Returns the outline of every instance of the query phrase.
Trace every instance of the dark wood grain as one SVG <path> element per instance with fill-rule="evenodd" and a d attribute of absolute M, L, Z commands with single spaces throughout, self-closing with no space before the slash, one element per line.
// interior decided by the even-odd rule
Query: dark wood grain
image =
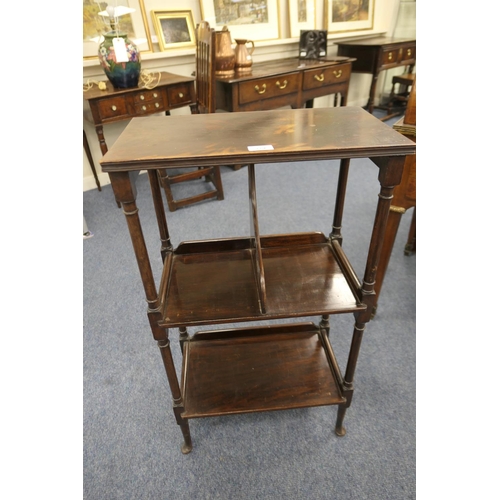
<path fill-rule="evenodd" d="M 167 121 L 161 117 L 134 118 L 101 161 L 102 170 L 106 172 L 164 167 L 183 167 L 203 165 L 287 162 L 312 160 L 369 157 L 412 154 L 416 151 L 414 143 L 396 132 L 362 109 L 355 107 L 340 107 L 235 113 L 220 113 L 193 115 L 171 116 Z M 272 145 L 273 150 L 249 151 L 248 146 Z"/>
<path fill-rule="evenodd" d="M 223 332 L 219 337 L 215 331 L 209 339 L 194 337 L 188 344 L 183 384 L 185 407 L 184 418 L 189 418 L 251 412 L 337 404 L 344 402 L 339 385 L 332 371 L 317 328 L 312 325 L 279 327 L 276 334 L 273 328 L 264 328 L 264 335 L 260 333 L 258 328 L 242 332 Z"/>
<path fill-rule="evenodd" d="M 414 65 L 416 64 L 416 40 L 413 38 L 398 38 L 381 36 L 373 38 L 342 42 L 338 43 L 338 55 L 353 58 L 352 71 L 356 73 L 370 73 L 372 76 L 367 106 L 368 111 L 371 113 L 375 107 L 374 103 L 377 84 L 380 73 L 385 70 L 403 66 L 408 66 L 408 71 L 413 72 Z"/>
<path fill-rule="evenodd" d="M 162 299 L 165 310 L 162 325 L 166 327 L 234 322 L 336 313 L 361 310 L 365 308 L 357 299 L 360 291 L 351 288 L 343 273 L 327 238 L 319 232 L 306 234 L 262 236 L 260 240 L 262 248 L 262 265 L 264 270 L 267 305 L 265 312 L 261 311 L 259 289 L 252 256 L 254 250 L 250 239 L 212 241 L 206 246 L 204 242 L 188 243 L 191 253 L 186 253 L 186 246 L 182 245 L 180 252 L 176 251 L 165 278 L 169 284 Z"/>
<path fill-rule="evenodd" d="M 218 109 L 234 112 L 243 111 L 269 110 L 287 106 L 294 108 L 312 107 L 314 98 L 320 97 L 332 94 L 338 95 L 340 99 L 335 96 L 334 104 L 345 106 L 347 101 L 353 58 L 333 58 L 317 60 L 303 60 L 294 58 L 254 63 L 250 73 L 236 73 L 232 76 L 224 77 L 217 77 L 216 86 L 216 104 Z"/>

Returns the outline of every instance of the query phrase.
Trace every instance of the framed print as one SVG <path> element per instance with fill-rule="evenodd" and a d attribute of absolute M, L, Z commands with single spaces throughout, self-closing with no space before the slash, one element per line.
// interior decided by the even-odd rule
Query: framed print
<path fill-rule="evenodd" d="M 151 11 L 153 22 L 161 51 L 184 48 L 195 47 L 196 43 L 193 17 L 191 10 L 184 10 L 182 11 Z"/>
<path fill-rule="evenodd" d="M 299 42 L 299 59 L 319 59 L 327 55 L 327 30 L 301 30 Z"/>
<path fill-rule="evenodd" d="M 369 29 L 373 29 L 374 4 L 375 0 L 325 0 L 325 9 L 324 14 L 325 24 L 324 28 L 330 33 L 336 33 Z"/>
<path fill-rule="evenodd" d="M 227 26 L 233 40 L 238 39 L 243 39 L 255 41 L 277 39 L 280 37 L 278 10 L 278 0 L 200 0 L 202 19 L 208 22 L 211 27 L 218 31 L 222 30 L 223 26 Z"/>
<path fill-rule="evenodd" d="M 93 0 L 83 0 L 83 59 L 98 59 L 98 49 L 101 36 L 111 30 L 109 22 L 109 18 L 97 15 L 100 11 L 105 11 L 108 5 L 115 6 L 115 3 Z M 117 30 L 127 34 L 128 38 L 135 43 L 140 52 L 144 53 L 148 52 L 152 52 L 152 44 L 144 8 L 144 0 L 120 0 L 119 5 L 135 9 L 135 11 L 130 14 L 119 16 Z"/>
<path fill-rule="evenodd" d="M 290 37 L 295 38 L 300 36 L 300 30 L 315 30 L 315 0 L 288 0 L 289 10 Z"/>

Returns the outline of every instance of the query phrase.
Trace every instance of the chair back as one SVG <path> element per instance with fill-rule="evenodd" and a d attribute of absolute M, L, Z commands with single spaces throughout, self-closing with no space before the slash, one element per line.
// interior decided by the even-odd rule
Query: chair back
<path fill-rule="evenodd" d="M 197 25 L 196 32 L 196 83 L 197 107 L 199 113 L 215 113 L 215 34 L 215 30 L 209 26 L 209 22 L 202 21 Z"/>

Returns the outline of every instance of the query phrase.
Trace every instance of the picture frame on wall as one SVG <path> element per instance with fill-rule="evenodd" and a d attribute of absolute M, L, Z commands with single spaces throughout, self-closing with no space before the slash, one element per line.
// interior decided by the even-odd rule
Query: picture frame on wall
<path fill-rule="evenodd" d="M 217 31 L 221 31 L 224 26 L 227 26 L 233 40 L 238 39 L 257 41 L 279 39 L 280 33 L 278 10 L 278 0 L 200 0 L 200 4 L 202 20 L 207 21 L 212 29 L 213 27 Z"/>
<path fill-rule="evenodd" d="M 173 11 L 161 11 L 155 10 L 151 12 L 153 23 L 158 40 L 159 46 L 161 51 L 165 51 L 173 49 L 182 49 L 196 47 L 196 37 L 193 16 L 191 10 Z"/>
<path fill-rule="evenodd" d="M 375 0 L 325 0 L 324 7 L 324 28 L 330 34 L 373 29 L 374 10 Z"/>
<path fill-rule="evenodd" d="M 114 6 L 114 3 L 94 0 L 83 0 L 83 60 L 97 59 L 99 46 L 104 34 L 110 31 L 109 18 L 98 15 L 98 13 L 105 10 L 108 5 Z M 144 0 L 120 0 L 120 6 L 132 8 L 134 12 L 118 17 L 118 31 L 127 34 L 128 38 L 133 41 L 141 53 L 145 53 L 152 52 L 152 43 L 146 16 L 144 5 Z"/>
<path fill-rule="evenodd" d="M 315 0 L 288 0 L 289 14 L 290 36 L 292 38 L 300 37 L 301 30 L 315 30 L 315 19 L 316 15 L 315 10 Z"/>

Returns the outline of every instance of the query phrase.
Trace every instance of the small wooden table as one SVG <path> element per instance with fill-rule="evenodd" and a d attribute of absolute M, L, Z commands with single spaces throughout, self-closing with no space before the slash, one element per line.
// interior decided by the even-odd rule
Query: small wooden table
<path fill-rule="evenodd" d="M 372 78 L 367 106 L 368 111 L 372 114 L 374 107 L 374 101 L 377 83 L 380 72 L 389 69 L 401 66 L 409 66 L 408 72 L 412 72 L 416 61 L 416 39 L 405 39 L 389 37 L 377 37 L 375 38 L 338 43 L 338 55 L 355 58 L 352 69 L 353 72 L 372 74 Z"/>
<path fill-rule="evenodd" d="M 216 77 L 216 108 L 228 111 L 250 111 L 275 109 L 279 107 L 289 106 L 293 108 L 312 107 L 314 98 L 338 93 L 334 102 L 342 106 L 346 106 L 353 59 L 348 57 L 334 57 L 320 60 L 303 60 L 295 58 L 253 64 L 251 73 L 237 73 L 230 77 Z"/>
<path fill-rule="evenodd" d="M 152 88 L 148 88 L 141 84 L 137 87 L 125 89 L 115 89 L 109 81 L 105 81 L 107 90 L 101 90 L 95 85 L 87 91 L 83 91 L 83 97 L 89 104 L 93 122 L 98 138 L 102 154 L 106 154 L 108 148 L 104 137 L 103 126 L 107 124 L 130 119 L 134 117 L 150 115 L 160 112 L 168 112 L 173 109 L 196 104 L 196 98 L 194 78 L 174 74 L 166 72 L 160 72 L 159 77 L 156 77 L 151 85 Z"/>
<path fill-rule="evenodd" d="M 325 405 L 339 405 L 335 431 L 340 436 L 345 434 L 343 419 L 353 397 L 353 379 L 365 325 L 370 320 L 375 302 L 375 276 L 394 188 L 401 180 L 405 158 L 415 152 L 415 143 L 356 106 L 174 116 L 167 120 L 160 118 L 134 118 L 101 161 L 103 171 L 108 172 L 115 192 L 123 208 L 144 288 L 152 334 L 159 346 L 173 398 L 175 416 L 184 437 L 182 452 L 187 453 L 193 448 L 188 421 L 192 418 Z M 250 228 L 244 237 L 184 242 L 174 249 L 171 243 L 159 180 L 159 169 L 238 163 L 248 164 Z M 326 168 L 338 173 L 337 193 L 331 233 L 328 237 L 317 231 L 293 234 L 260 235 L 255 175 L 268 164 L 282 163 L 284 173 L 288 163 L 308 160 L 338 160 L 323 163 Z M 350 158 L 369 157 L 378 168 L 380 188 L 363 279 L 359 280 L 342 247 L 341 229 Z M 132 173 L 147 169 L 158 225 L 163 268 L 155 273 L 141 226 Z M 329 338 L 329 319 L 342 314 L 353 314 L 354 322 L 351 347 L 344 374 L 340 369 Z M 183 362 L 180 383 L 175 369 L 168 335 L 171 328 L 179 328 Z M 228 323 L 267 322 L 272 324 L 222 330 L 202 330 L 190 336 L 186 328 Z M 276 320 L 297 319 L 312 316 L 322 317 L 320 322 L 276 323 Z M 296 203 L 305 203 L 313 193 L 298 192 Z M 157 285 L 153 276 L 161 276 Z M 325 199 L 325 210 L 331 204 Z M 263 215 L 276 218 L 276 213 Z"/>

